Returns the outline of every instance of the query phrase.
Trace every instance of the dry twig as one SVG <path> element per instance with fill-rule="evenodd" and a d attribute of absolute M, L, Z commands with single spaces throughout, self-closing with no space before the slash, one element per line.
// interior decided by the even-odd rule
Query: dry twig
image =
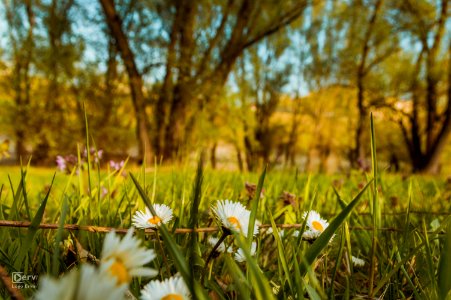
<path fill-rule="evenodd" d="M 13 282 L 12 284 L 11 278 L 7 271 L 0 265 L 0 277 L 6 289 L 9 293 L 10 294 L 12 299 L 19 300 L 25 299 L 24 298 L 22 294 L 21 294 L 19 290 L 13 287 Z"/>
<path fill-rule="evenodd" d="M 102 233 L 107 233 L 114 230 L 116 233 L 123 234 L 127 233 L 128 229 L 124 228 L 119 228 L 98 226 L 94 226 L 71 224 L 65 224 L 64 229 L 75 231 L 84 231 Z M 31 223 L 27 221 L 16 221 L 0 220 L 0 227 L 28 228 Z M 212 232 L 216 232 L 221 229 L 218 227 L 204 227 L 202 228 L 195 228 L 194 232 L 201 232 L 205 233 Z M 284 229 L 301 228 L 303 224 L 276 224 L 277 227 Z M 55 230 L 59 228 L 59 224 L 53 224 L 43 223 L 38 226 L 38 228 Z M 378 228 L 378 231 L 397 232 L 403 232 L 406 230 L 399 228 L 385 227 L 383 228 Z M 372 231 L 374 228 L 370 226 L 350 226 L 351 231 L 352 230 Z M 185 234 L 193 232 L 193 230 L 189 228 L 178 228 L 173 231 L 177 234 Z M 144 234 L 156 234 L 155 229 L 146 229 Z M 260 224 L 259 228 L 270 228 L 272 224 Z M 428 234 L 442 234 L 442 232 L 429 231 Z"/>

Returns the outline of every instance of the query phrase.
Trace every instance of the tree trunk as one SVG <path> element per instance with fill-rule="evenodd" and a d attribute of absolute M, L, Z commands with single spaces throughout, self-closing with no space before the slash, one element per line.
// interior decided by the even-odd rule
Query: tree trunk
<path fill-rule="evenodd" d="M 187 95 L 184 94 L 180 85 L 177 85 L 174 89 L 174 93 L 171 106 L 170 111 L 169 121 L 166 126 L 165 133 L 164 150 L 163 155 L 165 159 L 169 161 L 173 161 L 176 157 L 182 155 L 179 151 L 184 136 L 185 128 L 186 114 L 185 99 Z"/>
<path fill-rule="evenodd" d="M 62 110 L 58 102 L 60 94 L 60 85 L 58 81 L 59 72 L 58 63 L 58 59 L 60 50 L 61 32 L 57 30 L 59 23 L 58 0 L 53 0 L 50 5 L 49 18 L 49 24 L 47 28 L 49 39 L 49 47 L 50 57 L 48 67 L 48 80 L 49 84 L 47 88 L 47 99 L 45 106 L 47 113 L 43 118 L 37 131 L 38 132 L 39 140 L 33 152 L 33 156 L 37 164 L 47 164 L 50 160 L 49 156 L 50 144 L 49 138 L 46 133 L 47 130 L 57 128 L 62 118 Z M 48 113 L 49 111 L 52 115 L 52 118 Z"/>
<path fill-rule="evenodd" d="M 135 111 L 136 125 L 136 135 L 138 140 L 139 160 L 143 161 L 145 157 L 147 164 L 152 163 L 151 146 L 149 132 L 149 126 L 146 111 L 146 105 L 143 90 L 143 82 L 142 77 L 137 68 L 134 55 L 130 47 L 129 42 L 122 28 L 122 21 L 115 8 L 114 0 L 99 0 L 103 10 L 106 20 L 109 29 L 116 42 L 117 47 L 126 69 L 128 75 L 129 83 L 133 105 Z"/>
<path fill-rule="evenodd" d="M 237 160 L 238 167 L 240 172 L 243 172 L 244 170 L 244 165 L 242 156 L 241 151 L 237 143 L 234 144 L 236 152 Z"/>
<path fill-rule="evenodd" d="M 297 134 L 299 123 L 298 117 L 300 113 L 301 105 L 301 100 L 302 98 L 298 95 L 294 100 L 294 105 L 292 121 L 289 137 L 288 143 L 286 144 L 285 151 L 284 156 L 285 154 L 284 160 L 285 158 L 285 166 L 291 165 L 289 166 L 293 167 L 295 164 L 295 154 L 296 156 L 295 149 L 298 138 L 298 134 Z"/>
<path fill-rule="evenodd" d="M 364 91 L 363 78 L 359 75 L 357 82 L 358 82 L 357 87 L 358 91 L 357 92 L 357 102 L 358 112 L 357 121 L 357 125 L 355 133 L 354 149 L 352 151 L 351 160 L 352 158 L 351 165 L 354 167 L 359 166 L 358 162 L 365 160 L 364 141 L 363 141 L 365 125 L 367 121 L 367 113 L 366 108 L 364 102 Z"/>
<path fill-rule="evenodd" d="M 17 118 L 19 121 L 17 125 L 14 128 L 15 132 L 16 148 L 15 146 L 16 154 L 16 161 L 19 165 L 23 157 L 24 159 L 25 152 L 24 141 L 25 143 L 26 113 L 26 107 L 24 103 L 23 95 L 22 72 L 28 72 L 28 69 L 24 66 L 20 55 L 16 54 L 17 58 L 16 57 L 15 67 L 13 73 L 14 98 L 17 111 L 16 110 Z"/>
<path fill-rule="evenodd" d="M 227 27 L 228 17 L 233 6 L 237 4 L 233 0 L 229 0 L 225 6 L 222 17 L 200 60 L 199 64 L 194 65 L 192 58 L 197 47 L 194 33 L 195 23 L 198 17 L 198 4 L 192 1 L 174 1 L 176 13 L 172 27 L 168 49 L 168 59 L 162 93 L 156 107 L 157 136 L 155 143 L 157 150 L 169 161 L 177 156 L 181 158 L 185 152 L 190 134 L 189 127 L 195 123 L 196 112 L 202 108 L 203 104 L 214 100 L 220 93 L 236 60 L 243 52 L 247 48 L 291 23 L 299 17 L 307 6 L 307 2 L 302 2 L 296 5 L 289 11 L 261 27 L 261 31 L 252 32 L 250 25 L 255 21 L 257 9 L 261 6 L 258 2 L 251 0 L 241 0 L 233 25 L 229 28 Z M 177 75 L 176 82 L 172 84 L 173 77 Z M 212 66 L 211 60 L 219 61 Z M 218 53 L 219 59 L 211 54 Z M 220 42 L 226 38 L 225 44 Z M 170 70 L 177 69 L 176 73 Z"/>
<path fill-rule="evenodd" d="M 195 49 L 194 30 L 195 21 L 196 21 L 197 4 L 192 1 L 176 1 L 176 14 L 173 23 L 171 34 L 171 40 L 168 49 L 168 58 L 166 68 L 166 73 L 161 96 L 157 104 L 157 113 L 160 114 L 156 119 L 157 125 L 157 137 L 156 144 L 158 148 L 158 152 L 162 154 L 167 161 L 172 161 L 177 157 L 181 158 L 184 154 L 184 146 L 186 142 L 185 134 L 189 111 L 187 109 L 190 102 L 193 102 L 194 95 L 193 90 L 194 85 L 193 70 L 193 54 Z M 177 76 L 175 85 L 173 85 L 172 80 L 173 75 L 172 68 L 177 67 L 178 72 L 175 72 Z M 175 48 L 177 44 L 180 52 L 177 61 L 176 59 Z"/>
<path fill-rule="evenodd" d="M 443 115 L 444 120 L 442 124 L 440 130 L 431 144 L 427 152 L 423 157 L 423 164 L 417 168 L 419 172 L 424 172 L 434 174 L 439 172 L 439 163 L 440 155 L 445 147 L 451 133 L 451 64 L 451 43 L 450 43 L 448 52 L 449 60 L 448 66 L 447 101 L 447 105 Z"/>
<path fill-rule="evenodd" d="M 254 171 L 256 166 L 256 157 L 250 137 L 249 138 L 248 133 L 245 133 L 244 141 L 245 149 L 245 154 L 247 169 L 250 172 Z"/>
<path fill-rule="evenodd" d="M 14 126 L 16 159 L 17 163 L 27 159 L 25 145 L 28 122 L 28 108 L 30 101 L 30 95 L 31 85 L 29 72 L 32 59 L 33 47 L 33 31 L 35 22 L 31 2 L 27 0 L 24 1 L 28 25 L 27 35 L 24 40 L 14 36 L 13 31 L 16 26 L 16 30 L 24 30 L 25 22 L 18 24 L 14 23 L 14 14 L 20 13 L 13 10 L 15 8 L 6 7 L 6 17 L 8 24 L 14 59 L 14 69 L 12 75 L 12 82 L 14 93 L 14 101 L 16 109 L 16 126 Z"/>
<path fill-rule="evenodd" d="M 215 142 L 212 146 L 210 150 L 210 160 L 212 169 L 216 169 L 217 163 L 216 156 L 217 142 Z"/>
<path fill-rule="evenodd" d="M 410 137 L 407 133 L 407 130 L 404 125 L 400 123 L 406 144 L 410 155 L 413 172 L 424 173 L 438 173 L 439 169 L 439 159 L 442 152 L 451 133 L 451 90 L 450 86 L 451 78 L 451 68 L 448 62 L 448 76 L 447 105 L 442 115 L 438 117 L 437 108 L 437 89 L 440 79 L 437 75 L 437 55 L 443 37 L 449 1 L 443 0 L 441 4 L 441 14 L 437 24 L 437 28 L 431 48 L 426 41 L 423 41 L 423 47 L 416 64 L 416 70 L 411 86 L 413 105 L 412 114 L 409 118 L 410 126 Z M 424 55 L 426 55 L 426 79 L 425 100 L 427 112 L 426 123 L 425 127 L 420 127 L 419 109 L 420 109 L 418 76 L 420 75 L 421 67 Z M 448 46 L 448 61 L 451 62 L 451 43 Z M 421 128 L 426 129 L 423 134 Z"/>
<path fill-rule="evenodd" d="M 173 70 L 176 64 L 177 57 L 176 48 L 181 24 L 183 23 L 183 17 L 181 9 L 177 9 L 175 17 L 172 25 L 170 37 L 170 42 L 168 46 L 168 52 L 166 62 L 166 73 L 163 82 L 160 94 L 157 101 L 155 111 L 155 123 L 156 133 L 154 145 L 156 154 L 159 157 L 167 158 L 165 153 L 166 145 L 166 130 L 167 130 L 170 108 L 173 98 L 173 86 L 174 74 Z"/>
<path fill-rule="evenodd" d="M 383 0 L 379 0 L 375 3 L 373 12 L 367 26 L 362 47 L 361 58 L 356 72 L 357 92 L 357 100 L 358 114 L 357 127 L 355 133 L 355 142 L 354 149 L 351 150 L 351 160 L 350 162 L 351 166 L 356 167 L 365 159 L 365 155 L 363 139 L 363 135 L 367 118 L 367 109 L 364 102 L 365 92 L 365 86 L 364 82 L 367 71 L 367 61 L 370 48 L 370 43 L 374 28 L 375 28 L 377 19 L 383 4 Z"/>

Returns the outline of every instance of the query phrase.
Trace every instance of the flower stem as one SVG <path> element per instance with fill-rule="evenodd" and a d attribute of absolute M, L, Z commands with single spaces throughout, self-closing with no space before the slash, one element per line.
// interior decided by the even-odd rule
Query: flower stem
<path fill-rule="evenodd" d="M 163 259 L 164 262 L 166 266 L 166 271 L 168 275 L 168 276 L 172 276 L 171 275 L 169 267 L 169 264 L 166 257 L 160 238 L 159 232 L 160 231 L 156 230 L 156 238 L 157 242 L 159 245 Z"/>
<path fill-rule="evenodd" d="M 208 266 L 211 259 L 213 258 L 214 254 L 217 250 L 221 244 L 230 233 L 224 230 L 221 236 L 209 254 L 209 255 L 205 263 L 203 275 L 204 279 L 208 271 Z"/>

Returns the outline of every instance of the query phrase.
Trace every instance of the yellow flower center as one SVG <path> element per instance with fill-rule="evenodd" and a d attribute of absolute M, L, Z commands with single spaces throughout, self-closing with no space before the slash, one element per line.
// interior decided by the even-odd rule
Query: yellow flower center
<path fill-rule="evenodd" d="M 183 297 L 181 295 L 177 294 L 169 294 L 161 298 L 161 300 L 183 300 Z"/>
<path fill-rule="evenodd" d="M 109 269 L 110 273 L 118 279 L 118 285 L 130 282 L 130 278 L 127 269 L 121 260 L 116 259 L 114 263 L 111 265 Z"/>
<path fill-rule="evenodd" d="M 324 231 L 324 229 L 321 223 L 317 221 L 313 221 L 312 224 L 312 225 L 314 229 L 319 231 L 322 232 Z"/>
<path fill-rule="evenodd" d="M 153 216 L 152 218 L 148 219 L 148 223 L 155 225 L 159 224 L 161 221 L 161 219 L 157 216 Z"/>
<path fill-rule="evenodd" d="M 232 217 L 227 218 L 228 222 L 237 227 L 239 228 L 237 229 L 241 229 L 241 225 L 238 219 L 232 216 Z"/>

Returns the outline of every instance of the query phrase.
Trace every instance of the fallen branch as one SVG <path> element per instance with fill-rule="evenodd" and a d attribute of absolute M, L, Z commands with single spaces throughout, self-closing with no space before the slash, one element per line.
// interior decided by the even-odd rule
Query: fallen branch
<path fill-rule="evenodd" d="M 0 277 L 6 289 L 10 295 L 12 299 L 19 300 L 23 300 L 24 298 L 23 296 L 18 289 L 14 288 L 12 283 L 11 278 L 7 271 L 0 265 Z"/>
<path fill-rule="evenodd" d="M 100 233 L 107 233 L 113 231 L 120 234 L 126 234 L 128 230 L 127 228 L 120 228 L 97 226 L 70 224 L 65 224 L 64 229 L 75 231 L 84 231 Z M 28 228 L 31 224 L 29 221 L 16 221 L 0 220 L 0 227 Z M 194 232 L 204 233 L 221 231 L 219 227 L 206 227 L 202 228 L 195 228 Z M 276 224 L 276 227 L 284 229 L 302 228 L 303 224 Z M 46 229 L 55 230 L 59 228 L 60 224 L 54 224 L 42 223 L 37 227 L 41 229 Z M 351 230 L 371 231 L 375 228 L 368 226 L 369 227 L 362 226 L 350 226 Z M 379 231 L 398 232 L 405 232 L 405 229 L 385 227 L 387 228 L 378 228 Z M 193 230 L 189 228 L 178 228 L 173 231 L 177 234 L 184 234 L 193 232 Z M 262 229 L 270 228 L 272 224 L 262 224 L 257 226 Z M 157 232 L 153 229 L 145 229 L 145 234 L 154 234 Z M 437 232 L 429 231 L 428 234 L 444 234 L 441 232 Z"/>

